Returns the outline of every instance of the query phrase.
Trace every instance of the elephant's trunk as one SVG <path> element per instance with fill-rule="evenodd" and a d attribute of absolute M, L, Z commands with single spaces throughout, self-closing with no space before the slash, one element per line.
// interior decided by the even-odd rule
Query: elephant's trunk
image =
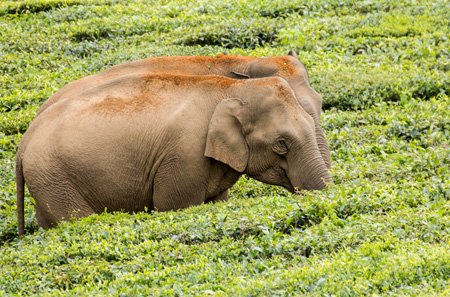
<path fill-rule="evenodd" d="M 313 117 L 315 125 L 315 130 L 316 138 L 320 154 L 327 168 L 330 169 L 331 167 L 331 160 L 329 148 L 324 132 L 321 126 L 320 117 L 318 116 L 314 116 L 316 117 Z"/>
<path fill-rule="evenodd" d="M 329 172 L 317 148 L 314 148 L 307 152 L 303 152 L 299 151 L 292 157 L 292 160 L 288 160 L 288 164 L 299 164 L 288 172 L 289 177 L 294 188 L 309 190 L 319 190 L 325 188 L 328 184 L 333 183 Z"/>
<path fill-rule="evenodd" d="M 321 103 L 322 99 L 320 95 L 315 91 L 306 83 L 302 81 L 298 81 L 297 79 L 292 79 L 288 81 L 292 87 L 297 98 L 300 104 L 305 111 L 313 118 L 314 122 L 315 129 L 316 139 L 320 153 L 325 164 L 328 169 L 331 168 L 331 160 L 329 148 L 323 129 L 322 129 L 320 117 L 321 111 Z"/>

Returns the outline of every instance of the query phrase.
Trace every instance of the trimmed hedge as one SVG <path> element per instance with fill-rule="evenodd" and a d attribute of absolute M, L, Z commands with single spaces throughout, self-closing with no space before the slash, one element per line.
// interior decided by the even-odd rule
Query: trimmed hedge
<path fill-rule="evenodd" d="M 31 1 L 3 1 L 0 5 L 0 53 L 0 295 L 74 296 L 78 295 L 149 296 L 213 295 L 220 296 L 332 296 L 391 295 L 398 296 L 449 295 L 450 255 L 450 198 L 449 42 L 449 13 L 445 1 L 292 1 L 244 0 L 235 2 L 213 1 L 108 1 L 80 0 L 74 1 L 35 0 Z M 220 53 L 262 56 L 286 54 L 293 47 L 307 67 L 314 87 L 324 98 L 323 126 L 331 148 L 333 185 L 325 190 L 293 195 L 281 188 L 262 184 L 244 176 L 233 188 L 229 202 L 203 205 L 176 212 L 143 214 L 106 213 L 63 224 L 51 230 L 38 229 L 35 222 L 32 197 L 26 196 L 26 237 L 18 238 L 16 234 L 14 157 L 17 144 L 43 101 L 68 82 L 125 61 L 163 55 L 214 55 Z"/>

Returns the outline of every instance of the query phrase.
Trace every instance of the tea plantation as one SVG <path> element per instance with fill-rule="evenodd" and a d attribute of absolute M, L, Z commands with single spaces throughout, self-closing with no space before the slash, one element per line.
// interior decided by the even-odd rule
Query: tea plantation
<path fill-rule="evenodd" d="M 450 55 L 449 51 L 450 5 L 446 0 L 355 1 L 347 0 L 196 0 L 117 1 L 113 0 L 29 0 L 0 2 L 0 296 L 302 296 L 450 296 Z M 26 196 L 26 235 L 20 239 L 17 235 L 14 162 L 17 145 L 39 107 L 51 94 L 69 82 L 125 61 L 164 55 L 215 55 L 220 53 L 259 56 L 283 55 L 294 48 L 309 71 L 312 86 L 324 97 L 323 124 L 331 150 L 333 185 L 325 190 L 291 194 L 281 188 L 268 186 L 244 177 L 233 187 L 229 202 L 203 205 L 176 212 L 127 214 L 121 213 L 95 215 L 45 231 L 36 227 L 32 197 Z"/>

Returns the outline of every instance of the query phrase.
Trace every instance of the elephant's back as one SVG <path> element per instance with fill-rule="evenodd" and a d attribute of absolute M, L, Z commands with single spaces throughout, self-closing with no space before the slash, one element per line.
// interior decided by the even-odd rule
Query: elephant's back
<path fill-rule="evenodd" d="M 213 104 L 213 99 L 223 95 L 236 84 L 240 84 L 242 81 L 221 76 L 211 75 L 199 75 L 151 74 L 131 74 L 106 80 L 94 87 L 83 92 L 71 99 L 79 101 L 84 100 L 85 104 L 85 111 L 98 115 L 110 116 L 138 116 L 143 113 L 149 114 L 154 114 L 155 116 L 169 114 L 185 104 L 204 105 Z"/>

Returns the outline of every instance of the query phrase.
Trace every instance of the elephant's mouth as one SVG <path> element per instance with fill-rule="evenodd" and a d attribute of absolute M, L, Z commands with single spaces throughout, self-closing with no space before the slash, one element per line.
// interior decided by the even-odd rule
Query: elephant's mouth
<path fill-rule="evenodd" d="M 273 185 L 281 186 L 285 188 L 292 193 L 296 192 L 295 191 L 295 188 L 288 177 L 287 172 L 282 168 L 280 167 L 276 168 L 276 167 L 268 170 L 262 173 L 256 174 L 252 174 L 248 172 L 246 174 L 250 177 L 262 182 Z"/>
<path fill-rule="evenodd" d="M 279 170 L 281 174 L 280 175 L 282 178 L 282 182 L 281 186 L 282 186 L 292 193 L 296 192 L 295 191 L 295 187 L 292 184 L 285 169 L 284 170 L 281 166 Z"/>

